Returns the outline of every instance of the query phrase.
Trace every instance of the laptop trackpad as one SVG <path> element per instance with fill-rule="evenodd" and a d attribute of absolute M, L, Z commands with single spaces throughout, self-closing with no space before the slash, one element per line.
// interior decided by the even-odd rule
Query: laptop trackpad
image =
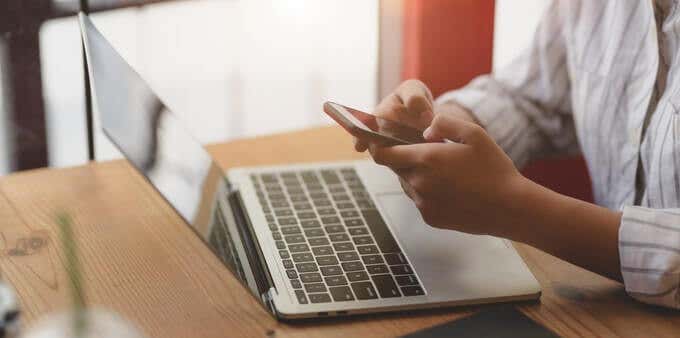
<path fill-rule="evenodd" d="M 520 285 L 527 285 L 527 278 L 534 279 L 513 248 L 505 241 L 494 237 L 471 235 L 455 231 L 434 228 L 424 223 L 417 209 L 409 198 L 404 193 L 389 193 L 376 196 L 380 208 L 395 237 L 413 266 L 430 297 L 444 300 L 486 298 L 507 296 L 518 291 L 516 287 Z"/>

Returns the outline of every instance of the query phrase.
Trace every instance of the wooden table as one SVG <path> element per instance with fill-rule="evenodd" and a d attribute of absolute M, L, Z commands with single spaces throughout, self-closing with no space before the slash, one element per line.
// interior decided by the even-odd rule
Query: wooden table
<path fill-rule="evenodd" d="M 0 179 L 0 269 L 5 278 L 16 288 L 22 302 L 26 326 L 44 314 L 67 307 L 69 290 L 54 214 L 67 210 L 74 218 L 84 272 L 88 303 L 115 310 L 132 321 L 150 337 L 213 337 L 236 336 L 314 337 L 323 336 L 340 337 L 397 336 L 468 315 L 478 308 L 472 307 L 313 321 L 300 324 L 279 323 L 263 310 L 165 203 L 125 161 L 113 161 L 63 169 L 44 169 L 14 174 Z M 544 288 L 541 301 L 517 305 L 524 313 L 564 336 L 680 337 L 680 313 L 638 303 L 627 297 L 621 285 L 593 274 L 529 247 L 517 243 L 516 247 Z M 338 128 L 327 127 L 292 133 L 237 141 L 208 147 L 224 168 L 247 165 L 355 159 L 365 156 L 353 152 L 350 139 Z M 30 249 L 23 253 L 14 249 L 22 243 L 31 243 Z"/>

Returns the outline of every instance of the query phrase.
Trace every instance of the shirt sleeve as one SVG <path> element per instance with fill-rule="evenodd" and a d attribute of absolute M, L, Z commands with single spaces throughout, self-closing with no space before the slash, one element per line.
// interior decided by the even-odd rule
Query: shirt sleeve
<path fill-rule="evenodd" d="M 680 209 L 651 209 L 642 207 L 630 206 L 624 208 L 621 225 L 619 231 L 619 250 L 621 265 L 621 269 L 627 293 L 637 300 L 647 303 L 680 309 Z"/>
<path fill-rule="evenodd" d="M 491 136 L 513 160 L 516 166 L 521 167 L 529 161 L 548 154 L 573 153 L 578 152 L 578 143 L 575 132 L 570 103 L 571 87 L 567 64 L 566 23 L 569 22 L 570 1 L 555 1 L 547 9 L 538 27 L 531 46 L 508 66 L 492 74 L 479 76 L 463 88 L 445 93 L 437 99 L 436 103 L 456 102 L 471 111 Z"/>

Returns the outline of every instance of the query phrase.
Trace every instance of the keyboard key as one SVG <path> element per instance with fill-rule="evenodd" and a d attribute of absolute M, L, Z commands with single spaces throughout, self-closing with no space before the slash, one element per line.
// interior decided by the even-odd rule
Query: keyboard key
<path fill-rule="evenodd" d="M 301 219 L 301 220 L 306 219 L 316 219 L 316 214 L 313 212 L 299 212 L 298 214 L 297 212 L 297 217 Z"/>
<path fill-rule="evenodd" d="M 327 239 L 324 237 L 315 237 L 313 238 L 309 238 L 308 243 L 309 241 L 309 245 L 313 246 L 328 245 L 329 243 L 328 239 Z"/>
<path fill-rule="evenodd" d="M 360 237 L 353 237 L 353 240 L 356 245 L 364 245 L 371 244 L 373 243 L 373 239 L 369 236 L 362 236 Z"/>
<path fill-rule="evenodd" d="M 353 228 L 349 228 L 348 230 L 350 234 L 351 235 L 353 236 L 368 235 L 368 229 L 365 227 L 355 227 Z"/>
<path fill-rule="evenodd" d="M 344 187 L 340 185 L 329 188 L 329 190 L 331 193 L 332 194 L 344 193 L 346 191 Z"/>
<path fill-rule="evenodd" d="M 312 228 L 314 229 L 305 230 L 305 235 L 308 237 L 320 237 L 325 236 L 325 232 L 322 229 L 318 228 Z"/>
<path fill-rule="evenodd" d="M 280 233 L 281 232 L 273 232 L 272 235 L 275 240 L 277 240 L 277 241 L 282 239 L 282 237 Z"/>
<path fill-rule="evenodd" d="M 380 296 L 383 298 L 399 297 L 401 295 L 399 290 L 392 277 L 386 274 L 376 275 L 372 276 L 373 282 L 374 282 Z"/>
<path fill-rule="evenodd" d="M 326 293 L 317 293 L 315 294 L 309 294 L 309 299 L 311 303 L 324 303 L 331 302 L 331 300 L 330 296 Z"/>
<path fill-rule="evenodd" d="M 310 170 L 306 170 L 308 171 L 303 171 L 300 173 L 300 177 L 304 180 L 302 181 L 318 181 L 318 178 L 315 172 Z"/>
<path fill-rule="evenodd" d="M 337 202 L 342 201 L 349 201 L 350 199 L 350 197 L 346 194 L 335 194 L 337 195 L 332 195 L 332 199 Z"/>
<path fill-rule="evenodd" d="M 296 263 L 305 262 L 310 262 L 314 261 L 314 257 L 311 253 L 307 252 L 303 253 L 298 253 L 292 254 L 293 261 Z"/>
<path fill-rule="evenodd" d="M 330 286 L 347 285 L 348 284 L 346 278 L 342 275 L 336 275 L 334 276 L 326 277 L 324 280 L 327 285 Z"/>
<path fill-rule="evenodd" d="M 353 272 L 348 272 L 347 274 L 347 278 L 352 282 L 369 280 L 369 278 L 368 274 L 364 271 L 355 271 Z"/>
<path fill-rule="evenodd" d="M 299 279 L 292 279 L 291 281 L 290 279 L 291 285 L 294 289 L 298 289 L 302 288 L 302 285 Z"/>
<path fill-rule="evenodd" d="M 341 183 L 339 178 L 337 174 L 335 172 L 328 170 L 324 170 L 322 171 L 321 172 L 321 176 L 324 181 L 328 184 L 336 184 Z"/>
<path fill-rule="evenodd" d="M 334 301 L 338 302 L 341 301 L 349 301 L 354 300 L 354 296 L 353 296 L 352 292 L 348 286 L 341 286 L 337 287 L 330 287 L 329 290 Z"/>
<path fill-rule="evenodd" d="M 376 240 L 378 246 L 383 253 L 393 253 L 400 252 L 400 248 L 387 227 L 381 216 L 377 210 L 363 210 L 362 213 L 367 224 Z"/>
<path fill-rule="evenodd" d="M 290 206 L 288 202 L 285 200 L 272 200 L 271 203 L 272 208 L 287 208 Z"/>
<path fill-rule="evenodd" d="M 394 265 L 392 266 L 389 267 L 394 275 L 399 275 L 412 274 L 413 272 L 410 266 L 408 265 Z"/>
<path fill-rule="evenodd" d="M 332 225 L 330 226 L 326 226 L 325 228 L 327 233 L 331 234 L 336 233 L 344 233 L 344 227 L 341 225 Z"/>
<path fill-rule="evenodd" d="M 318 256 L 325 255 L 331 255 L 333 252 L 332 248 L 329 246 L 323 246 L 319 247 L 313 247 L 312 250 L 313 253 Z"/>
<path fill-rule="evenodd" d="M 284 180 L 283 184 L 285 185 L 287 189 L 289 188 L 293 188 L 293 189 L 302 187 L 301 186 L 301 183 L 297 180 Z"/>
<path fill-rule="evenodd" d="M 374 245 L 369 245 L 365 246 L 361 246 L 357 247 L 358 252 L 363 255 L 372 254 L 378 254 L 379 252 L 376 246 Z"/>
<path fill-rule="evenodd" d="M 389 273 L 389 270 L 386 265 L 381 264 L 379 265 L 367 265 L 366 267 L 369 273 L 372 274 L 382 274 Z"/>
<path fill-rule="evenodd" d="M 405 258 L 402 253 L 394 253 L 390 254 L 385 254 L 384 257 L 388 265 L 394 265 L 407 264 L 407 262 Z"/>
<path fill-rule="evenodd" d="M 283 226 L 292 225 L 297 225 L 298 223 L 297 219 L 291 217 L 287 217 L 285 218 L 278 218 L 277 220 L 279 225 L 283 227 Z"/>
<path fill-rule="evenodd" d="M 364 224 L 363 220 L 359 219 L 345 219 L 344 222 L 347 227 L 351 227 L 360 226 L 364 225 Z"/>
<path fill-rule="evenodd" d="M 283 260 L 282 261 L 283 265 L 285 269 L 291 269 L 295 267 L 290 259 L 285 259 Z"/>
<path fill-rule="evenodd" d="M 304 273 L 300 274 L 300 278 L 303 283 L 313 283 L 322 282 L 322 278 L 320 274 L 316 272 L 314 273 Z"/>
<path fill-rule="evenodd" d="M 281 233 L 285 235 L 299 234 L 301 231 L 300 232 L 300 227 L 285 227 L 281 228 Z"/>
<path fill-rule="evenodd" d="M 282 250 L 286 249 L 286 246 L 284 242 L 282 241 L 276 241 L 276 245 L 277 249 Z"/>
<path fill-rule="evenodd" d="M 276 193 L 272 192 L 268 192 L 268 198 L 273 201 L 278 200 L 284 200 L 286 199 L 285 195 L 277 192 Z"/>
<path fill-rule="evenodd" d="M 322 224 L 326 225 L 329 224 L 336 224 L 340 223 L 340 218 L 339 218 L 336 216 L 328 216 L 326 217 L 321 217 L 321 220 Z"/>
<path fill-rule="evenodd" d="M 309 251 L 309 248 L 307 244 L 301 243 L 303 244 L 292 244 L 288 247 L 291 253 L 292 252 L 300 252 Z"/>
<path fill-rule="evenodd" d="M 338 259 L 334 256 L 318 256 L 317 258 L 316 256 L 316 261 L 319 266 L 336 265 L 338 264 Z"/>
<path fill-rule="evenodd" d="M 310 193 L 310 198 L 314 200 L 323 199 L 328 199 L 328 194 L 324 192 L 313 192 L 315 193 Z"/>
<path fill-rule="evenodd" d="M 280 217 L 287 216 L 291 216 L 293 215 L 293 211 L 290 209 L 278 209 L 274 210 L 274 212 L 275 215 Z"/>
<path fill-rule="evenodd" d="M 363 259 L 364 264 L 368 265 L 377 264 L 382 264 L 383 262 L 383 260 L 381 256 L 379 255 L 365 255 L 367 256 L 362 256 L 362 261 Z"/>
<path fill-rule="evenodd" d="M 345 272 L 358 271 L 363 271 L 364 267 L 362 263 L 358 261 L 352 261 L 348 262 L 345 262 L 341 264 L 343 269 Z"/>
<path fill-rule="evenodd" d="M 305 202 L 308 200 L 306 196 L 307 195 L 301 195 L 297 194 L 299 195 L 290 195 L 290 198 L 291 202 L 296 203 L 301 202 Z"/>
<path fill-rule="evenodd" d="M 354 218 L 359 217 L 359 213 L 355 210 L 342 210 L 344 211 L 340 211 L 340 213 L 341 217 L 346 218 Z"/>
<path fill-rule="evenodd" d="M 419 286 L 405 286 L 407 287 L 402 287 L 401 290 L 404 296 L 417 296 L 424 295 L 424 290 Z"/>
<path fill-rule="evenodd" d="M 340 243 L 334 243 L 333 246 L 334 249 L 339 252 L 340 251 L 353 251 L 354 249 L 354 247 L 352 243 L 350 242 L 342 242 Z"/>
<path fill-rule="evenodd" d="M 320 267 L 322 275 L 325 276 L 341 275 L 343 274 L 342 270 L 340 266 L 334 265 L 330 266 L 324 266 Z"/>
<path fill-rule="evenodd" d="M 356 202 L 357 205 L 360 209 L 365 210 L 375 209 L 375 206 L 371 201 L 363 199 L 357 199 Z"/>
<path fill-rule="evenodd" d="M 324 208 L 322 209 L 317 209 L 317 213 L 320 215 L 325 216 L 334 215 L 332 216 L 336 215 L 336 211 L 334 209 Z"/>
<path fill-rule="evenodd" d="M 325 284 L 321 283 L 314 283 L 310 284 L 306 284 L 304 285 L 305 289 L 308 293 L 313 293 L 326 292 L 327 290 Z"/>
<path fill-rule="evenodd" d="M 302 201 L 306 201 L 307 199 L 304 191 L 299 184 L 295 187 L 291 186 L 287 186 L 286 189 L 289 195 L 291 200 L 294 201 L 295 199 L 293 198 L 294 196 L 303 198 Z"/>
<path fill-rule="evenodd" d="M 275 220 L 273 216 L 271 215 L 265 215 L 266 220 L 269 222 L 274 222 Z"/>
<path fill-rule="evenodd" d="M 275 174 L 262 174 L 261 173 L 260 178 L 263 182 L 278 182 L 278 180 Z"/>
<path fill-rule="evenodd" d="M 297 279 L 298 277 L 298 276 L 296 271 L 291 269 L 292 270 L 286 270 L 286 273 L 289 279 Z"/>
<path fill-rule="evenodd" d="M 355 252 L 341 252 L 337 254 L 337 255 L 340 261 L 348 261 L 359 260 L 359 255 Z"/>
<path fill-rule="evenodd" d="M 306 241 L 304 236 L 300 235 L 288 235 L 290 236 L 285 236 L 286 243 L 291 244 L 299 243 L 303 243 Z"/>
<path fill-rule="evenodd" d="M 308 228 L 319 227 L 321 226 L 320 222 L 316 219 L 310 219 L 308 220 L 302 220 L 300 223 L 303 228 Z"/>
<path fill-rule="evenodd" d="M 295 265 L 298 272 L 302 273 L 309 272 L 314 272 L 318 271 L 318 268 L 316 263 L 312 262 L 307 262 L 309 263 L 300 263 Z"/>
<path fill-rule="evenodd" d="M 330 200 L 325 199 L 322 199 L 320 200 L 314 200 L 313 203 L 317 208 L 322 207 L 327 207 L 332 206 L 332 202 L 331 204 Z"/>
<path fill-rule="evenodd" d="M 309 192 L 323 191 L 324 189 L 325 188 L 321 185 L 317 183 L 308 183 L 306 186 L 307 190 L 311 191 Z"/>
<path fill-rule="evenodd" d="M 281 258 L 284 259 L 290 258 L 290 256 L 289 252 L 284 250 L 280 250 L 279 253 Z"/>
<path fill-rule="evenodd" d="M 308 304 L 308 301 L 304 291 L 300 290 L 295 290 L 295 294 L 297 299 L 300 304 Z"/>
<path fill-rule="evenodd" d="M 354 208 L 354 204 L 350 202 L 340 202 L 336 204 L 337 208 L 341 210 L 344 209 L 350 209 Z"/>
<path fill-rule="evenodd" d="M 300 211 L 311 210 L 312 208 L 312 206 L 308 203 L 297 203 L 293 205 L 293 207 L 296 211 Z"/>
<path fill-rule="evenodd" d="M 329 234 L 329 239 L 333 242 L 341 242 L 348 241 L 350 240 L 349 236 L 345 233 L 344 232 L 342 233 L 335 233 Z"/>
<path fill-rule="evenodd" d="M 373 299 L 378 298 L 377 294 L 371 282 L 357 282 L 355 283 L 351 283 L 351 287 L 358 300 Z"/>
<path fill-rule="evenodd" d="M 395 276 L 396 281 L 398 285 L 403 286 L 418 285 L 418 281 L 415 275 L 398 275 L 400 276 Z"/>

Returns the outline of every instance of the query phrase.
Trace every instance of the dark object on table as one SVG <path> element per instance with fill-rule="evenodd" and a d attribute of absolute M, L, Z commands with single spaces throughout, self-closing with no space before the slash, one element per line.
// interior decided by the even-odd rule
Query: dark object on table
<path fill-rule="evenodd" d="M 509 306 L 500 306 L 481 311 L 465 318 L 449 322 L 443 324 L 406 335 L 405 338 L 428 338 L 451 337 L 462 338 L 469 337 L 480 338 L 491 337 L 495 338 L 500 337 L 545 338 L 560 337 L 546 328 L 540 325 L 513 307 Z"/>
<path fill-rule="evenodd" d="M 19 312 L 18 301 L 12 288 L 0 280 L 0 338 L 13 338 L 18 336 L 19 326 Z"/>

